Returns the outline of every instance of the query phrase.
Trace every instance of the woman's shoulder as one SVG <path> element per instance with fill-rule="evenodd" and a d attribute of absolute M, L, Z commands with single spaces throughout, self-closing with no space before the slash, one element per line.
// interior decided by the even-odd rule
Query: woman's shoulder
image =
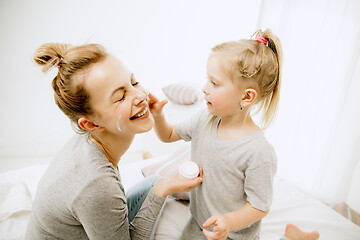
<path fill-rule="evenodd" d="M 43 177 L 46 186 L 50 186 L 64 188 L 64 192 L 73 196 L 86 189 L 86 191 L 93 191 L 90 189 L 97 189 L 111 182 L 116 185 L 120 180 L 111 164 L 107 159 L 104 153 L 84 135 L 79 135 L 70 139 L 54 160 L 49 166 Z"/>
<path fill-rule="evenodd" d="M 111 165 L 108 161 L 105 155 L 101 149 L 95 144 L 91 142 L 87 135 L 81 134 L 77 134 L 70 139 L 58 154 L 56 157 L 57 161 L 62 162 L 60 161 L 65 161 L 67 165 L 82 164 L 84 168 L 89 165 L 104 165 L 109 166 Z"/>

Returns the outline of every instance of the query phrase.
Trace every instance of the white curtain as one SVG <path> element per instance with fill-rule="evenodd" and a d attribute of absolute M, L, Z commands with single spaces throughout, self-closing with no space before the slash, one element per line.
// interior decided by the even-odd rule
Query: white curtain
<path fill-rule="evenodd" d="M 263 0 L 261 4 L 258 23 L 258 27 L 263 29 L 269 28 L 280 37 L 283 47 L 283 73 L 280 106 L 277 120 L 268 133 L 276 148 L 279 156 L 279 174 L 285 178 L 296 183 L 301 189 L 327 203 L 346 202 L 354 170 L 360 158 L 359 150 L 360 136 L 360 96 L 358 92 L 360 88 L 360 1 L 356 0 L 338 1 L 334 0 L 330 1 L 322 0 L 315 1 L 305 0 Z"/>

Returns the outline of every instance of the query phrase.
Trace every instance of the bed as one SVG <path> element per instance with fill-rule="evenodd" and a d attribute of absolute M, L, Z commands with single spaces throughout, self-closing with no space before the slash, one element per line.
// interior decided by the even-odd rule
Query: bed
<path fill-rule="evenodd" d="M 279 239 L 282 235 L 287 223 L 292 223 L 307 231 L 312 231 L 317 230 L 320 234 L 320 239 L 332 240 L 353 240 L 360 239 L 360 227 L 347 219 L 330 207 L 308 196 L 282 179 L 276 178 L 273 206 L 269 214 L 265 217 L 263 221 L 260 239 L 265 240 Z M 0 189 L 1 193 L 0 216 L 0 239 L 15 240 L 24 239 L 27 224 L 31 210 L 31 206 L 36 190 L 37 183 L 47 167 L 47 165 L 39 165 L 11 171 L 0 174 Z M 183 228 L 190 216 L 188 204 L 186 201 L 179 201 L 172 197 L 168 197 L 158 224 L 155 235 L 155 239 L 166 240 L 178 239 Z M 120 164 L 120 173 L 125 190 L 143 179 L 143 170 L 151 166 L 155 166 L 169 158 L 171 155 L 166 155 L 130 163 Z M 189 146 L 185 145 L 176 151 L 185 151 Z"/>

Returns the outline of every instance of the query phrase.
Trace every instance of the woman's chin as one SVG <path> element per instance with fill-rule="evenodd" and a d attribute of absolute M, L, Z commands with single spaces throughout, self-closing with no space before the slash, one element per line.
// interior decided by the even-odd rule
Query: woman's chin
<path fill-rule="evenodd" d="M 149 131 L 153 128 L 154 124 L 154 120 L 151 114 L 147 117 L 142 119 L 137 119 L 131 120 L 122 124 L 123 125 L 118 125 L 118 130 L 123 134 L 137 134 L 144 133 Z"/>
<path fill-rule="evenodd" d="M 135 133 L 138 134 L 147 132 L 151 130 L 154 126 L 154 118 L 153 120 L 152 116 L 150 116 L 146 119 L 144 119 L 141 121 L 141 125 L 138 126 Z M 144 121 L 145 120 L 147 121 Z"/>

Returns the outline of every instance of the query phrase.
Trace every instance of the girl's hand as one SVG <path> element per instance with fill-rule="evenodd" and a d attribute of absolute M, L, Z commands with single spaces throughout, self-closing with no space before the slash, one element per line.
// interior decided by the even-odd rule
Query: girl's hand
<path fill-rule="evenodd" d="M 149 96 L 147 100 L 150 108 L 151 113 L 154 115 L 160 115 L 162 112 L 163 107 L 167 104 L 168 101 L 165 99 L 161 101 L 158 100 L 153 94 L 149 93 L 148 97 Z"/>
<path fill-rule="evenodd" d="M 203 225 L 206 228 L 212 226 L 210 225 L 215 225 L 212 232 L 205 229 L 203 231 L 204 235 L 206 236 L 208 240 L 225 240 L 227 237 L 230 230 L 230 224 L 231 224 L 230 220 L 226 215 L 222 214 L 223 215 L 214 215 L 207 219 Z"/>
<path fill-rule="evenodd" d="M 200 167 L 200 171 L 199 176 L 193 179 L 187 180 L 180 180 L 177 175 L 172 177 L 166 178 L 164 177 L 159 179 L 154 186 L 152 190 L 156 194 L 162 197 L 166 197 L 168 195 L 178 192 L 188 192 L 197 187 L 202 183 L 202 179 L 203 173 L 202 169 Z"/>

